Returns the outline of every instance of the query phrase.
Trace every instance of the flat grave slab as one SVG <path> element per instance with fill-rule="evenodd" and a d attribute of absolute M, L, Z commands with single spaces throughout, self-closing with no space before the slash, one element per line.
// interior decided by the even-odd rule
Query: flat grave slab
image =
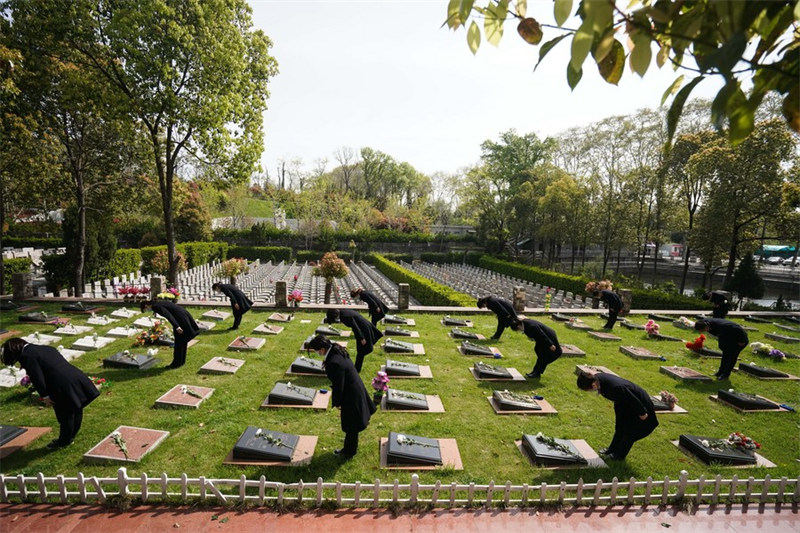
<path fill-rule="evenodd" d="M 299 351 L 304 352 L 309 350 L 307 347 L 310 342 L 314 337 L 314 335 L 310 335 L 302 343 Z M 334 340 L 330 341 L 339 345 L 345 348 L 347 347 L 348 341 L 338 340 Z"/>
<path fill-rule="evenodd" d="M 115 461 L 135 463 L 140 462 L 142 458 L 153 450 L 169 435 L 168 431 L 150 429 L 121 425 L 82 456 L 85 462 L 104 462 Z M 124 441 L 126 452 L 122 451 L 113 437 L 114 433 L 118 433 Z"/>
<path fill-rule="evenodd" d="M 661 360 L 665 358 L 656 353 L 651 351 L 646 348 L 633 346 L 620 346 L 619 351 L 624 354 L 635 359 L 644 360 Z"/>
<path fill-rule="evenodd" d="M 601 341 L 608 342 L 612 342 L 621 341 L 622 338 L 612 334 L 611 333 L 594 331 L 587 331 L 589 336 Z"/>
<path fill-rule="evenodd" d="M 524 415 L 550 415 L 557 414 L 557 412 L 550 403 L 543 399 L 535 399 L 532 394 L 512 392 L 505 390 L 502 391 L 494 390 L 492 396 L 486 397 L 495 412 L 499 415 L 517 414 Z"/>
<path fill-rule="evenodd" d="M 215 309 L 204 312 L 201 316 L 210 320 L 222 321 L 230 317 L 232 313 Z"/>
<path fill-rule="evenodd" d="M 474 323 L 470 320 L 456 318 L 448 316 L 446 316 L 440 320 L 440 324 L 447 326 L 463 328 L 465 327 L 469 328 L 474 327 Z"/>
<path fill-rule="evenodd" d="M 381 370 L 394 379 L 432 379 L 433 377 L 430 366 L 398 361 L 387 359 L 386 364 L 382 365 Z"/>
<path fill-rule="evenodd" d="M 667 341 L 678 342 L 684 342 L 684 340 L 680 338 L 660 333 L 655 334 L 647 334 L 647 338 L 651 340 Z"/>
<path fill-rule="evenodd" d="M 654 405 L 655 411 L 657 415 L 666 414 L 685 414 L 689 412 L 677 404 L 676 404 L 670 409 L 668 404 L 662 401 L 659 396 L 651 396 Z"/>
<path fill-rule="evenodd" d="M 626 321 L 626 322 L 621 323 L 622 327 L 623 327 L 630 330 L 645 330 L 645 325 L 641 324 L 634 323 L 630 321 Z"/>
<path fill-rule="evenodd" d="M 196 323 L 200 331 L 208 331 L 215 328 L 216 326 L 216 321 L 210 321 L 196 320 Z"/>
<path fill-rule="evenodd" d="M 126 350 L 115 354 L 103 359 L 103 366 L 109 368 L 118 368 L 138 370 L 146 370 L 156 365 L 160 361 L 155 356 L 144 354 L 136 354 Z"/>
<path fill-rule="evenodd" d="M 80 326 L 78 325 L 68 324 L 58 328 L 53 331 L 53 334 L 57 335 L 66 336 L 71 336 L 83 334 L 87 333 L 93 330 L 95 328 L 88 326 Z"/>
<path fill-rule="evenodd" d="M 800 332 L 800 327 L 792 326 L 787 325 L 775 322 L 773 322 L 772 325 L 781 329 L 794 332 Z"/>
<path fill-rule="evenodd" d="M 770 320 L 760 317 L 753 315 L 745 315 L 744 320 L 755 323 L 763 323 L 765 324 L 770 323 Z"/>
<path fill-rule="evenodd" d="M 110 337 L 125 338 L 134 336 L 139 334 L 144 330 L 131 326 L 120 326 L 110 329 L 105 335 Z"/>
<path fill-rule="evenodd" d="M 66 304 L 62 305 L 61 310 L 62 312 L 76 314 L 93 314 L 105 308 L 100 306 L 95 306 L 81 302 L 74 302 L 76 303 Z"/>
<path fill-rule="evenodd" d="M 155 407 L 182 408 L 199 408 L 200 404 L 211 396 L 215 389 L 206 387 L 178 384 L 164 394 L 155 401 Z"/>
<path fill-rule="evenodd" d="M 701 373 L 691 368 L 678 366 L 660 366 L 660 372 L 681 381 L 694 382 L 712 382 L 712 378 Z"/>
<path fill-rule="evenodd" d="M 592 376 L 599 373 L 605 373 L 617 376 L 619 375 L 610 370 L 606 367 L 598 365 L 576 365 L 574 372 L 575 375 L 579 375 L 582 373 L 587 375 Z"/>
<path fill-rule="evenodd" d="M 407 444 L 401 445 L 397 443 L 398 433 L 390 432 L 389 437 L 381 437 L 380 442 L 380 467 L 384 469 L 403 470 L 434 470 L 438 468 L 447 467 L 456 470 L 463 470 L 463 465 L 457 444 L 456 439 L 432 439 L 408 435 L 403 436 L 415 442 L 421 442 L 425 445 Z"/>
<path fill-rule="evenodd" d="M 145 317 L 141 317 L 133 322 L 134 325 L 143 328 L 149 328 L 153 327 L 157 323 L 164 321 L 162 318 L 155 318 L 151 316 L 147 316 Z"/>
<path fill-rule="evenodd" d="M 800 380 L 798 377 L 783 371 L 767 367 L 764 367 L 751 362 L 752 363 L 739 363 L 738 370 L 753 377 L 764 380 L 788 380 L 793 381 Z"/>
<path fill-rule="evenodd" d="M 26 371 L 23 369 L 15 367 L 2 367 L 0 370 L 0 387 L 6 388 L 15 387 L 19 385 L 22 378 L 26 375 Z"/>
<path fill-rule="evenodd" d="M 283 326 L 279 326 L 270 324 L 266 324 L 262 323 L 257 326 L 253 331 L 254 333 L 258 333 L 270 335 L 276 335 L 281 333 L 285 329 Z"/>
<path fill-rule="evenodd" d="M 319 390 L 314 388 L 296 386 L 290 382 L 286 383 L 277 382 L 269 394 L 262 403 L 260 409 L 275 408 L 296 408 L 322 410 L 326 410 L 330 404 L 331 395 L 329 392 L 323 393 Z"/>
<path fill-rule="evenodd" d="M 767 469 L 776 465 L 757 453 L 749 453 L 745 451 L 726 449 L 715 449 L 704 445 L 702 441 L 713 442 L 718 439 L 706 437 L 683 434 L 678 439 L 670 442 L 677 447 L 685 454 L 705 464 L 709 464 L 713 463 L 733 468 L 749 468 L 755 466 L 767 467 Z"/>
<path fill-rule="evenodd" d="M 310 376 L 327 376 L 323 367 L 323 360 L 304 356 L 300 356 L 295 359 L 286 373 L 287 375 Z"/>
<path fill-rule="evenodd" d="M 680 329 L 693 331 L 695 322 L 683 316 L 678 319 L 672 321 L 673 327 Z"/>
<path fill-rule="evenodd" d="M 73 349 L 85 351 L 92 351 L 101 349 L 114 342 L 116 339 L 112 337 L 98 336 L 99 337 L 85 336 L 75 341 L 72 346 Z"/>
<path fill-rule="evenodd" d="M 123 308 L 117 309 L 110 313 L 111 316 L 116 318 L 127 319 L 131 318 L 140 314 L 140 311 L 126 308 L 127 307 L 121 307 Z"/>
<path fill-rule="evenodd" d="M 36 332 L 22 337 L 22 339 L 29 343 L 41 345 L 49 345 L 55 342 L 59 342 L 63 339 L 58 336 L 46 334 Z"/>
<path fill-rule="evenodd" d="M 80 350 L 75 350 L 64 348 L 61 346 L 59 346 L 58 351 L 67 361 L 71 361 L 86 353 Z"/>
<path fill-rule="evenodd" d="M 553 313 L 552 315 L 551 313 L 551 318 L 556 321 L 563 322 L 567 322 L 573 318 L 575 318 L 570 316 L 558 313 Z"/>
<path fill-rule="evenodd" d="M 64 325 L 70 322 L 70 318 L 64 318 L 47 314 L 43 312 L 34 312 L 21 315 L 18 316 L 18 321 L 22 323 L 49 324 L 47 325 Z"/>
<path fill-rule="evenodd" d="M 459 353 L 463 355 L 482 357 L 490 357 L 496 359 L 502 358 L 502 354 L 496 347 L 479 345 L 464 340 L 458 347 Z"/>
<path fill-rule="evenodd" d="M 570 453 L 566 453 L 559 448 L 555 448 L 540 440 L 534 435 L 523 435 L 521 440 L 514 441 L 520 451 L 534 467 L 553 470 L 558 469 L 593 468 L 608 468 L 607 464 L 599 456 L 584 440 L 570 439 L 554 439 L 558 444 L 568 449 Z"/>
<path fill-rule="evenodd" d="M 515 368 L 491 365 L 481 362 L 477 362 L 469 369 L 475 379 L 481 381 L 525 381 L 524 376 Z"/>
<path fill-rule="evenodd" d="M 327 337 L 350 337 L 352 333 L 350 330 L 344 330 L 328 325 L 324 325 L 316 328 L 315 334 L 320 335 L 318 334 L 324 335 Z"/>
<path fill-rule="evenodd" d="M 291 321 L 295 318 L 293 314 L 285 313 L 271 313 L 267 319 L 268 320 L 274 322 L 287 323 Z"/>
<path fill-rule="evenodd" d="M 791 412 L 782 407 L 776 402 L 759 395 L 743 393 L 731 390 L 721 390 L 716 394 L 710 395 L 709 399 L 716 402 L 731 408 L 741 413 L 781 412 Z"/>
<path fill-rule="evenodd" d="M 570 329 L 584 331 L 592 331 L 593 327 L 579 319 L 571 319 L 565 323 L 565 326 Z"/>
<path fill-rule="evenodd" d="M 718 350 L 709 349 L 709 348 L 704 347 L 699 350 L 689 350 L 689 352 L 695 355 L 703 357 L 716 358 L 722 358 L 722 352 Z"/>
<path fill-rule="evenodd" d="M 263 347 L 266 342 L 266 338 L 254 337 L 239 336 L 228 345 L 228 350 L 235 351 L 255 351 Z"/>
<path fill-rule="evenodd" d="M 21 427 L 5 425 L 0 425 L 0 459 L 4 459 L 15 452 L 25 448 L 37 439 L 51 431 L 51 427 Z"/>
<path fill-rule="evenodd" d="M 774 340 L 787 343 L 792 344 L 800 343 L 800 337 L 796 337 L 777 333 L 765 333 L 765 337 Z"/>
<path fill-rule="evenodd" d="M 222 357 L 214 357 L 203 365 L 199 370 L 198 373 L 209 374 L 235 374 L 240 367 L 244 365 L 245 360 Z"/>
<path fill-rule="evenodd" d="M 562 352 L 562 357 L 586 357 L 586 352 L 582 350 L 575 345 L 569 344 L 561 344 Z"/>
<path fill-rule="evenodd" d="M 18 336 L 20 332 L 21 331 L 15 330 L 0 330 L 0 340 L 4 340 L 11 337 Z"/>
<path fill-rule="evenodd" d="M 460 329 L 456 327 L 450 330 L 449 335 L 452 339 L 473 340 L 485 340 L 486 338 L 484 335 L 466 331 Z"/>
<path fill-rule="evenodd" d="M 415 326 L 416 324 L 415 320 L 397 315 L 389 314 L 384 316 L 381 322 L 385 325 L 398 325 Z"/>
<path fill-rule="evenodd" d="M 400 341 L 390 338 L 380 345 L 386 353 L 422 355 L 426 354 L 423 344 Z"/>
<path fill-rule="evenodd" d="M 87 321 L 88 324 L 102 326 L 111 324 L 118 321 L 119 319 L 109 317 L 111 316 L 100 315 L 90 317 Z"/>
<path fill-rule="evenodd" d="M 239 438 L 231 451 L 222 464 L 241 466 L 301 466 L 309 463 L 313 456 L 318 438 L 315 436 L 297 435 L 274 431 L 254 426 L 248 426 Z"/>
<path fill-rule="evenodd" d="M 385 411 L 395 411 L 411 413 L 443 413 L 445 410 L 439 395 L 428 395 L 398 390 L 391 387 L 381 399 L 381 409 Z"/>
<path fill-rule="evenodd" d="M 384 331 L 384 336 L 397 336 L 404 337 L 419 338 L 420 336 L 419 331 L 413 331 L 398 327 L 387 326 Z"/>

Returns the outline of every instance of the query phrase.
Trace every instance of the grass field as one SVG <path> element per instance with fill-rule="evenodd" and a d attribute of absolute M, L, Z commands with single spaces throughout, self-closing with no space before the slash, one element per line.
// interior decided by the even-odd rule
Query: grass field
<path fill-rule="evenodd" d="M 434 380 L 394 380 L 390 385 L 405 390 L 440 395 L 447 412 L 440 414 L 377 413 L 361 438 L 358 456 L 343 463 L 332 453 L 342 442 L 337 409 L 315 412 L 299 409 L 258 409 L 275 382 L 283 379 L 302 342 L 320 322 L 323 313 L 299 313 L 279 336 L 268 336 L 266 345 L 256 353 L 237 355 L 225 350 L 236 334 L 228 330 L 231 318 L 199 336 L 199 343 L 189 349 L 188 363 L 178 371 L 163 368 L 171 359 L 171 349 L 160 348 L 161 366 L 142 372 L 102 368 L 101 358 L 130 347 L 132 341 L 122 338 L 103 350 L 86 353 L 72 362 L 89 374 L 105 378 L 112 383 L 85 411 L 83 428 L 71 447 L 52 452 L 44 449 L 52 434 L 2 461 L 3 473 L 110 474 L 120 465 L 86 465 L 81 456 L 120 424 L 166 430 L 171 435 L 139 464 L 127 465 L 131 473 L 200 475 L 233 478 L 266 476 L 267 480 L 286 481 L 323 479 L 344 481 L 409 480 L 412 473 L 380 470 L 377 440 L 394 430 L 420 436 L 457 438 L 465 470 L 420 472 L 421 481 L 545 482 L 637 477 L 674 478 L 685 468 L 691 475 L 796 476 L 799 445 L 797 413 L 766 413 L 742 415 L 707 398 L 722 386 L 755 393 L 798 407 L 799 382 L 762 381 L 735 372 L 729 384 L 682 384 L 659 372 L 659 365 L 685 365 L 712 375 L 719 361 L 691 356 L 681 343 L 646 340 L 643 332 L 614 328 L 623 342 L 602 343 L 549 318 L 537 317 L 555 328 L 562 343 L 576 344 L 588 353 L 586 358 L 562 358 L 551 365 L 540 382 L 502 383 L 477 382 L 467 370 L 475 359 L 460 355 L 446 328 L 439 323 L 441 315 L 413 314 L 427 355 L 391 357 L 432 366 Z M 650 437 L 636 444 L 625 462 L 610 462 L 610 470 L 548 470 L 533 468 L 513 444 L 523 432 L 586 440 L 596 450 L 609 444 L 614 425 L 612 404 L 595 394 L 579 391 L 575 385 L 574 366 L 580 363 L 603 365 L 654 393 L 670 389 L 690 414 L 659 416 L 660 425 Z M 220 464 L 248 424 L 286 432 L 320 436 L 313 462 L 302 468 L 237 468 Z M 722 438 L 734 431 L 742 431 L 763 444 L 762 454 L 778 466 L 768 470 L 707 466 L 685 456 L 669 442 L 683 432 Z M 5 424 L 57 427 L 52 409 L 37 406 L 23 387 L 0 390 L 0 421 Z M 558 410 L 557 416 L 496 416 L 486 399 L 494 388 L 538 392 Z M 153 409 L 154 400 L 178 383 L 216 388 L 215 393 L 196 410 Z M 501 361 L 484 360 L 528 372 L 533 364 L 533 345 L 522 334 L 507 330 L 501 341 L 491 343 L 505 355 Z M 210 357 L 225 354 L 247 360 L 237 374 L 214 376 L 196 374 Z M 667 357 L 667 362 L 634 360 L 617 351 L 620 344 L 646 347 Z M 741 358 L 800 375 L 800 358 L 776 363 L 745 351 Z M 379 347 L 366 360 L 362 376 L 367 385 L 386 358 Z M 1 314 L 4 329 L 50 332 L 51 327 L 18 324 L 14 313 Z M 490 337 L 496 324 L 492 315 L 473 316 L 476 331 Z M 269 313 L 253 312 L 246 315 L 239 333 L 250 333 Z M 328 388 L 326 378 L 287 378 L 299 385 Z M 750 341 L 764 341 L 764 333 L 778 329 L 768 324 L 752 324 L 761 330 L 750 334 Z M 662 332 L 687 339 L 696 335 L 662 323 Z M 602 323 L 597 316 L 585 320 L 598 328 Z M 85 316 L 72 317 L 73 324 L 85 324 Z M 771 340 L 772 345 L 791 351 L 790 346 Z M 43 305 L 39 308 L 56 313 L 56 305 Z M 646 318 L 633 315 L 632 320 L 643 323 Z M 112 326 L 96 327 L 100 335 Z M 204 310 L 192 309 L 197 317 Z"/>

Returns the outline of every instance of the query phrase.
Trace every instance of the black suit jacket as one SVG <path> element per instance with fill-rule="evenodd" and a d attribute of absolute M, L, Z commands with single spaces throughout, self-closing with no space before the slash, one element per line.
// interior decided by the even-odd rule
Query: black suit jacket
<path fill-rule="evenodd" d="M 719 318 L 710 318 L 705 320 L 709 325 L 709 333 L 715 335 L 718 339 L 719 347 L 724 348 L 730 347 L 739 349 L 750 341 L 746 331 L 740 325 L 728 320 Z"/>
<path fill-rule="evenodd" d="M 179 326 L 183 331 L 182 337 L 187 340 L 196 337 L 200 330 L 196 322 L 190 313 L 176 303 L 168 301 L 158 301 L 153 303 L 152 307 L 153 311 L 164 317 L 170 323 L 175 331 Z M 180 335 L 175 333 L 176 338 Z"/>
<path fill-rule="evenodd" d="M 623 304 L 621 298 L 614 292 L 610 290 L 601 290 L 599 299 L 603 302 L 605 302 L 609 310 L 612 310 L 618 312 L 622 310 Z"/>
<path fill-rule="evenodd" d="M 84 407 L 99 396 L 99 392 L 91 380 L 79 369 L 68 362 L 55 348 L 33 344 L 26 344 L 23 348 L 19 361 L 21 367 L 25 369 L 36 391 L 43 397 L 48 397 L 59 407 L 69 407 L 73 409 L 79 409 Z"/>
<path fill-rule="evenodd" d="M 387 305 L 382 301 L 374 294 L 368 291 L 362 290 L 359 297 L 363 302 L 367 304 L 370 314 L 375 314 L 379 309 L 383 314 L 387 313 L 389 309 Z"/>
<path fill-rule="evenodd" d="M 333 407 L 341 407 L 341 427 L 344 432 L 350 433 L 363 431 L 368 426 L 371 415 L 377 410 L 353 363 L 343 352 L 343 350 L 339 345 L 333 344 L 326 355 L 323 365 L 327 376 L 331 383 L 332 401 Z"/>
<path fill-rule="evenodd" d="M 489 297 L 485 299 L 486 307 L 494 313 L 496 314 L 499 322 L 509 325 L 517 318 L 517 314 L 513 307 L 513 304 L 507 300 L 499 297 Z"/>
<path fill-rule="evenodd" d="M 230 299 L 233 312 L 244 313 L 250 310 L 253 304 L 253 302 L 245 295 L 246 294 L 234 285 L 230 284 L 220 284 L 220 289 L 223 294 Z M 239 310 L 237 311 L 234 307 L 235 303 L 239 305 Z"/>
<path fill-rule="evenodd" d="M 373 324 L 359 313 L 350 309 L 342 309 L 339 314 L 340 322 L 344 325 L 352 329 L 354 337 L 359 347 L 361 346 L 360 341 L 363 339 L 367 341 L 366 347 L 371 351 L 373 347 L 383 335 Z"/>
<path fill-rule="evenodd" d="M 600 386 L 599 392 L 604 397 L 614 403 L 617 430 L 636 432 L 648 429 L 652 431 L 658 424 L 652 400 L 645 390 L 633 383 L 620 377 L 605 373 L 598 373 L 596 378 Z M 645 414 L 649 415 L 644 421 L 638 417 Z"/>

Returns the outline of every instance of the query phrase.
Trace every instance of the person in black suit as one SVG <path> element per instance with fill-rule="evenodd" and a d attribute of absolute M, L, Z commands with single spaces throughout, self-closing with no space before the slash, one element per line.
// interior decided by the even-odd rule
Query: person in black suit
<path fill-rule="evenodd" d="M 364 357 L 373 351 L 374 346 L 383 335 L 375 326 L 356 311 L 349 309 L 331 309 L 327 311 L 325 322 L 329 324 L 340 322 L 351 329 L 356 342 L 357 356 L 354 365 L 359 374 L 362 368 Z"/>
<path fill-rule="evenodd" d="M 173 360 L 168 368 L 178 368 L 184 365 L 186 361 L 188 342 L 198 335 L 200 329 L 191 314 L 182 307 L 173 302 L 164 300 L 154 300 L 141 303 L 141 311 L 145 312 L 147 308 L 152 308 L 153 311 L 166 319 L 173 328 L 174 343 L 173 352 Z"/>
<path fill-rule="evenodd" d="M 697 319 L 694 327 L 697 331 L 703 333 L 707 332 L 717 337 L 719 347 L 722 352 L 722 356 L 719 369 L 715 375 L 718 380 L 723 380 L 728 379 L 738 359 L 740 353 L 749 343 L 749 338 L 746 331 L 738 324 L 721 318 Z"/>
<path fill-rule="evenodd" d="M 497 317 L 498 323 L 496 332 L 491 338 L 496 340 L 500 338 L 502 334 L 507 327 L 512 327 L 517 319 L 517 314 L 511 302 L 503 298 L 492 296 L 488 296 L 477 300 L 477 307 L 481 309 L 487 308 L 493 312 Z"/>
<path fill-rule="evenodd" d="M 523 332 L 530 339 L 535 342 L 534 350 L 537 356 L 537 359 L 533 370 L 525 376 L 532 379 L 540 378 L 547 366 L 560 357 L 563 353 L 558 340 L 556 332 L 548 326 L 540 322 L 530 319 L 516 320 L 512 329 Z"/>
<path fill-rule="evenodd" d="M 99 396 L 99 391 L 92 381 L 80 370 L 68 362 L 55 348 L 29 343 L 19 338 L 11 338 L 4 343 L 2 349 L 2 364 L 11 366 L 18 362 L 26 372 L 33 386 L 46 405 L 53 407 L 60 426 L 59 437 L 48 444 L 46 448 L 53 449 L 61 448 L 71 444 L 81 427 L 84 408 Z"/>
<path fill-rule="evenodd" d="M 374 325 L 384 318 L 389 309 L 387 305 L 374 294 L 361 288 L 351 290 L 351 297 L 360 299 L 363 302 L 367 304 L 372 323 Z"/>
<path fill-rule="evenodd" d="M 705 292 L 704 299 L 708 300 L 713 304 L 712 317 L 723 319 L 727 316 L 729 309 L 729 304 L 726 292 L 720 291 Z"/>
<path fill-rule="evenodd" d="M 605 373 L 599 373 L 592 375 L 581 373 L 576 380 L 578 388 L 588 391 L 594 390 L 607 399 L 613 402 L 616 417 L 615 422 L 615 431 L 610 445 L 599 453 L 606 456 L 610 459 L 621 460 L 627 456 L 634 443 L 650 435 L 658 425 L 653 403 L 646 391 L 639 386 L 629 381 L 614 375 Z"/>
<path fill-rule="evenodd" d="M 253 303 L 242 291 L 232 284 L 218 283 L 212 284 L 212 290 L 223 293 L 226 297 L 230 299 L 232 311 L 234 318 L 234 322 L 230 329 L 235 330 L 239 328 L 243 314 L 251 309 Z"/>
<path fill-rule="evenodd" d="M 623 305 L 621 298 L 612 290 L 605 289 L 594 292 L 594 296 L 598 298 L 605 303 L 608 309 L 609 318 L 607 322 L 602 329 L 611 330 L 616 322 L 618 315 L 622 311 Z"/>
<path fill-rule="evenodd" d="M 332 401 L 333 406 L 340 408 L 341 429 L 346 433 L 343 448 L 333 452 L 344 459 L 349 459 L 357 453 L 359 433 L 368 427 L 370 416 L 376 412 L 376 407 L 353 364 L 346 349 L 337 344 L 332 342 L 323 335 L 316 335 L 308 344 L 309 349 L 317 351 L 324 359 L 323 366 L 327 376 L 331 383 Z"/>

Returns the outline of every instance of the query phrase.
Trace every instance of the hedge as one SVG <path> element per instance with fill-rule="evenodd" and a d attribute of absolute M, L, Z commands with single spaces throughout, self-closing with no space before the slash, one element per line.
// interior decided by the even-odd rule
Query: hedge
<path fill-rule="evenodd" d="M 2 239 L 2 246 L 5 247 L 19 248 L 30 247 L 44 249 L 57 248 L 65 246 L 61 238 L 35 237 L 18 237 L 4 236 Z"/>
<path fill-rule="evenodd" d="M 176 245 L 177 250 L 183 254 L 186 260 L 188 269 L 216 260 L 223 260 L 227 259 L 229 244 L 224 242 L 213 242 L 196 242 L 180 243 Z M 146 247 L 140 249 L 142 262 L 142 272 L 146 274 L 151 273 L 150 268 L 153 259 L 158 252 L 166 249 L 166 245 Z"/>
<path fill-rule="evenodd" d="M 141 249 L 131 248 L 129 249 L 117 249 L 114 256 L 103 273 L 104 277 L 109 278 L 125 275 L 139 271 L 141 266 L 142 258 Z"/>
<path fill-rule="evenodd" d="M 325 238 L 340 242 L 347 242 L 351 241 L 368 243 L 369 242 L 400 243 L 411 242 L 415 243 L 446 242 L 476 242 L 476 236 L 472 234 L 460 235 L 444 235 L 421 232 L 404 232 L 392 229 L 364 229 L 355 231 L 341 231 L 327 230 L 324 234 Z M 300 232 L 296 232 L 286 229 L 280 230 L 271 225 L 257 224 L 248 229 L 238 229 L 220 228 L 213 231 L 213 238 L 220 241 L 233 242 L 249 242 L 260 243 L 270 240 L 283 240 L 302 239 L 306 237 Z"/>
<path fill-rule="evenodd" d="M 314 250 L 298 250 L 295 254 L 295 260 L 299 262 L 310 261 L 319 261 L 326 252 Z M 342 251 L 334 251 L 340 259 L 347 261 L 352 259 L 352 255 L 350 252 Z"/>
<path fill-rule="evenodd" d="M 425 262 L 438 264 L 451 263 L 465 263 L 473 265 L 477 265 L 478 261 L 482 255 L 482 252 L 470 251 L 453 251 L 449 252 L 424 252 L 420 254 L 420 259 Z"/>
<path fill-rule="evenodd" d="M 380 254 L 374 253 L 368 255 L 367 260 L 378 268 L 383 274 L 396 283 L 405 283 L 409 285 L 411 294 L 423 305 L 454 306 L 470 307 L 476 305 L 476 300 L 472 297 L 441 284 L 437 283 L 411 271 L 388 259 Z"/>
<path fill-rule="evenodd" d="M 228 250 L 228 257 L 244 258 L 252 261 L 257 259 L 263 262 L 270 261 L 277 262 L 291 260 L 292 249 L 288 247 L 276 246 L 264 246 L 260 247 L 252 246 L 231 246 Z"/>
<path fill-rule="evenodd" d="M 12 292 L 12 276 L 14 273 L 25 272 L 29 271 L 32 264 L 31 258 L 11 258 L 9 259 L 3 259 L 2 266 L 3 270 L 4 280 L 2 291 L 3 294 L 8 294 Z"/>

